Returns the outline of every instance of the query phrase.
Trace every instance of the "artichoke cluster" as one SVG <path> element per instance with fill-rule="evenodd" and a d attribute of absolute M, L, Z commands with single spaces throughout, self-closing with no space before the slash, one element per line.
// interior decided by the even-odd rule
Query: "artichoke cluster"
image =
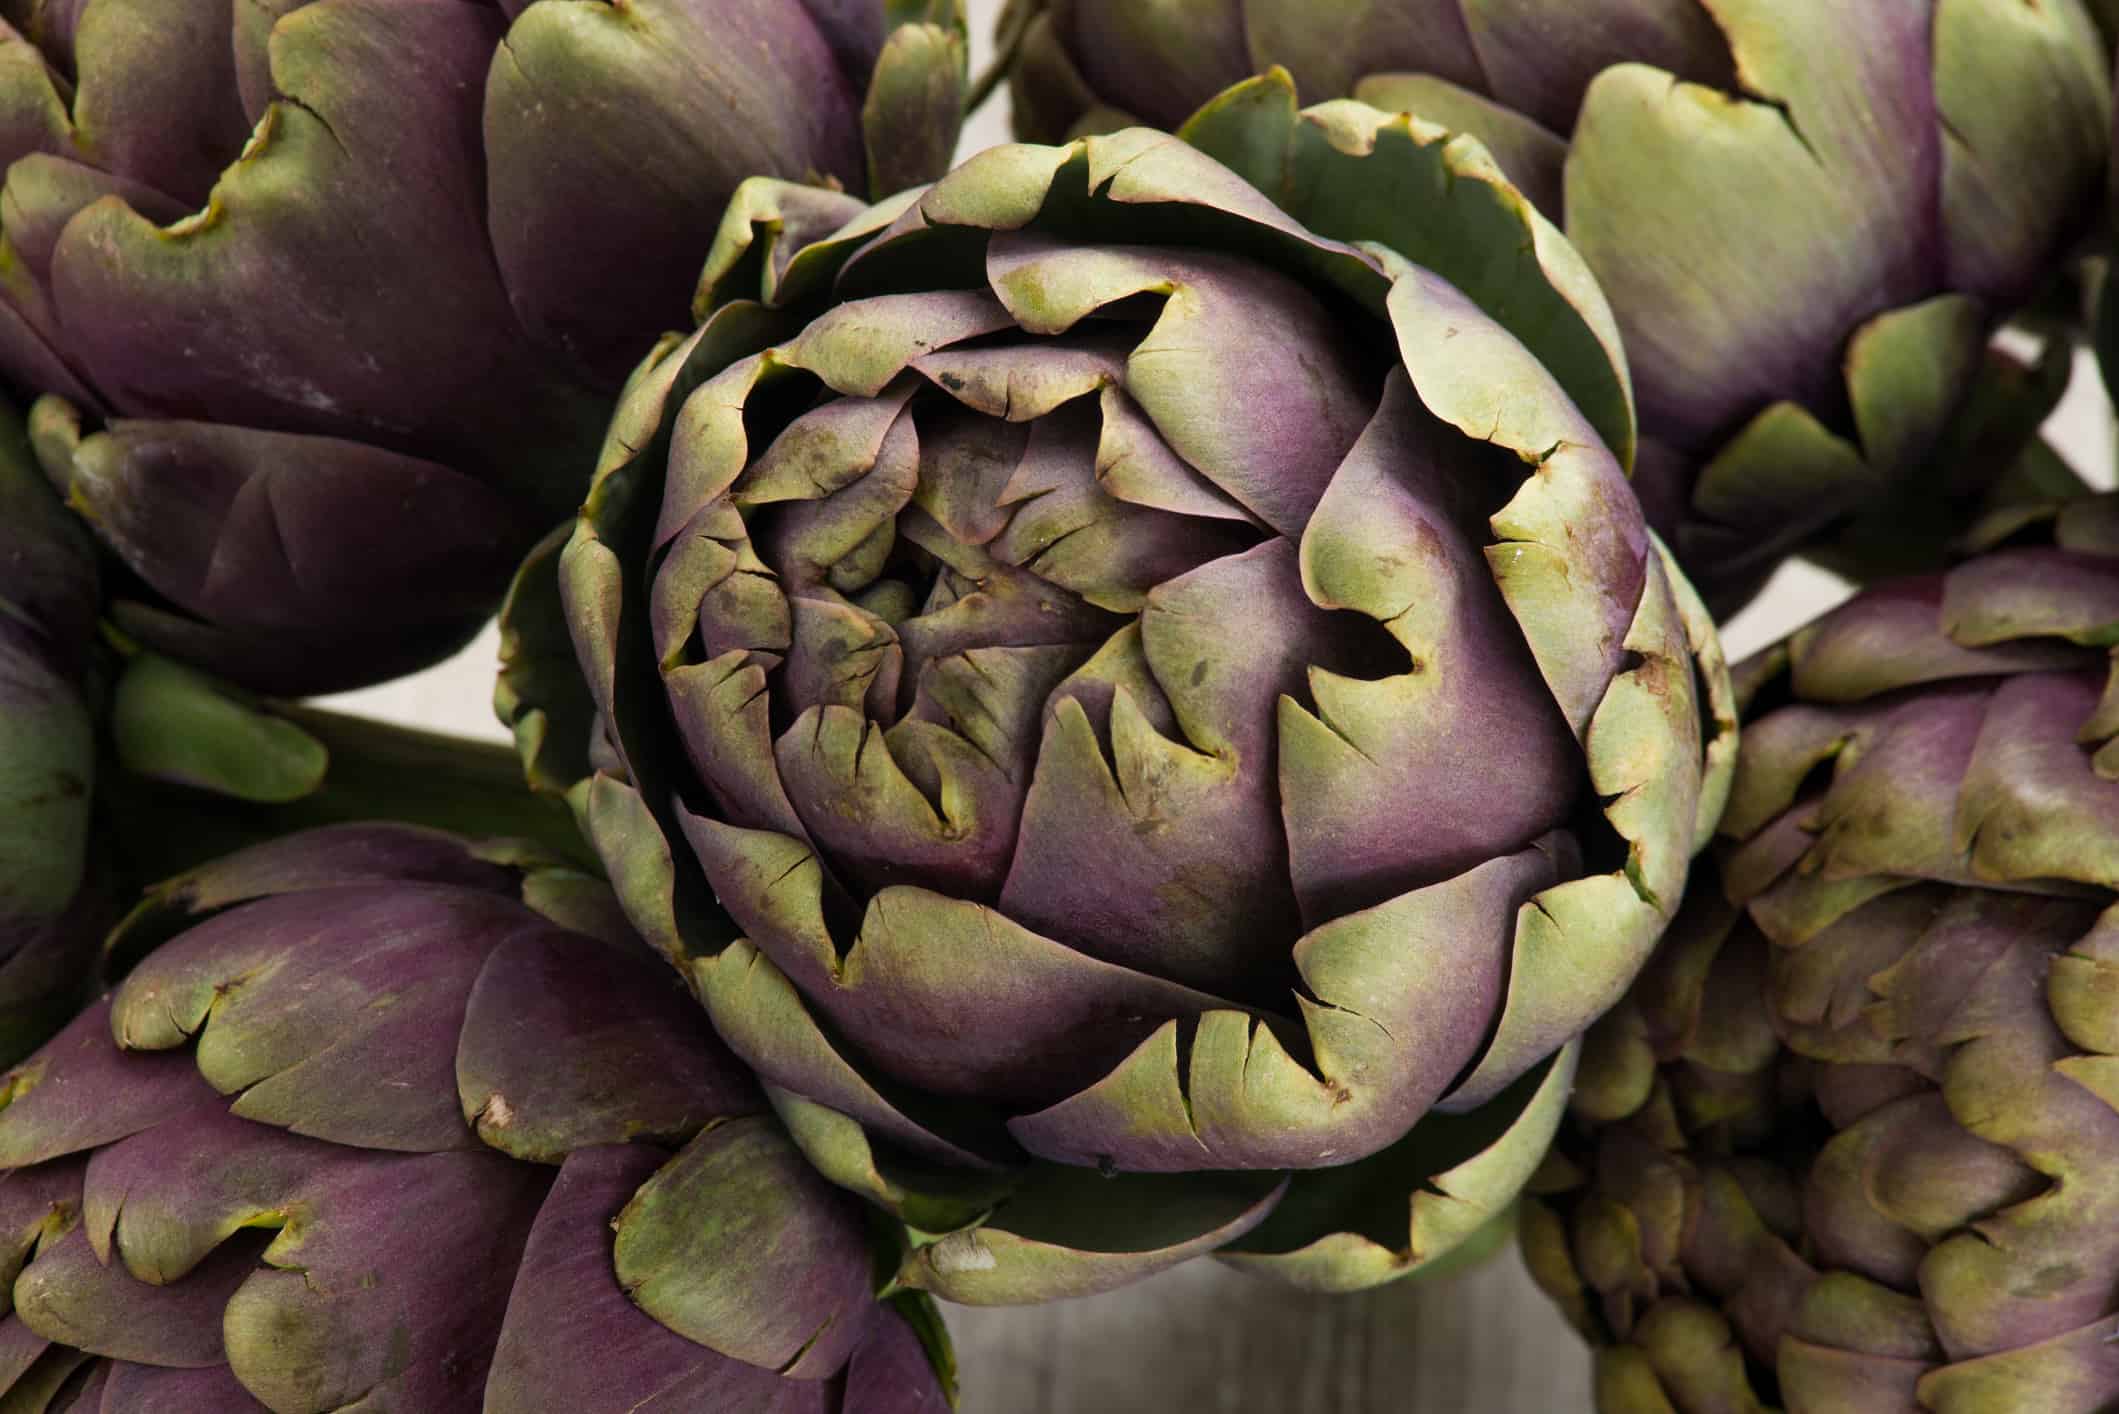
<path fill-rule="evenodd" d="M 1216 0 L 501 0 L 0 0 L 0 1065 L 0 1409 L 928 1414 L 954 1405 L 955 1365 L 937 1303 L 1024 1304 L 1110 1291 L 1201 1256 L 1322 1294 L 1457 1268 L 1520 1236 L 1531 1271 L 1592 1345 L 1605 1414 L 2102 1414 L 2119 1403 L 2119 516 L 2041 433 L 2083 348 L 2119 349 L 2109 278 L 2113 7 L 2082 0 Z M 390 681 L 453 653 L 498 613 L 500 746 L 339 714 L 301 699 Z M 1842 607 L 1732 670 L 1716 628 L 1795 554 L 1862 582 Z M 1019 141 L 957 154 L 963 119 L 1005 88 Z"/>
<path fill-rule="evenodd" d="M 1994 518 L 1969 538 L 1982 552 L 1950 571 L 1871 588 L 1738 670 L 1750 707 L 1720 854 L 1629 999 L 1590 1030 L 1572 1120 L 1547 1164 L 1524 1233 L 1533 1270 L 1574 1322 L 1599 1343 L 1598 1397 L 1611 1410 L 2102 1410 L 2119 1390 L 2119 761 L 2111 640 L 2119 608 L 2119 500 L 2108 495 Z"/>

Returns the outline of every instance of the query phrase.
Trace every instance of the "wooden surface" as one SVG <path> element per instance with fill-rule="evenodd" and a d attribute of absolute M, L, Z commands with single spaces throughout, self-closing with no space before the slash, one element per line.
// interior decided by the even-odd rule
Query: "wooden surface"
<path fill-rule="evenodd" d="M 1587 1350 L 1537 1290 L 1510 1248 L 1476 1271 L 1430 1281 L 1406 1281 L 1358 1296 L 1325 1297 L 1298 1292 L 1200 1260 L 1119 1292 L 1036 1308 L 944 1308 L 961 1358 L 963 1414 L 1582 1414 L 1590 1410 Z"/>

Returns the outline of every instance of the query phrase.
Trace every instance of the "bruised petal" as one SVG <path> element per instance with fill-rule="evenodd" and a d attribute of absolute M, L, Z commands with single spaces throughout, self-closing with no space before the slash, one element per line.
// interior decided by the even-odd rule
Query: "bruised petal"
<path fill-rule="evenodd" d="M 527 1161 L 552 1163 L 589 1146 L 642 1140 L 677 1142 L 718 1119 L 763 1108 L 753 1079 L 713 1034 L 699 1008 L 659 961 L 639 946 L 618 947 L 575 933 L 552 933 L 506 943 L 492 954 L 470 990 L 455 1059 L 457 1087 L 465 1118 L 489 1146 Z"/>
<path fill-rule="evenodd" d="M 1852 751 L 1842 754 L 1839 768 L 1815 825 L 1812 857 L 1841 877 L 1874 871 L 1876 865 L 1888 860 L 1901 866 L 1895 872 L 1952 877 L 1962 843 L 1955 827 L 1957 785 L 1971 758 L 1987 705 L 1987 694 L 1971 689 L 1933 692 L 1883 715 Z"/>
<path fill-rule="evenodd" d="M 777 675 L 777 686 L 789 702 L 860 710 L 872 700 L 883 705 L 883 712 L 895 713 L 903 655 L 896 635 L 887 623 L 855 605 L 828 599 L 803 597 L 791 600 L 793 634 L 788 654 Z"/>
<path fill-rule="evenodd" d="M 968 407 L 992 417 L 1015 422 L 1042 418 L 1066 403 L 1116 383 L 1122 378 L 1127 339 L 1093 334 L 1087 337 L 947 350 L 921 358 L 913 366 L 918 372 Z"/>

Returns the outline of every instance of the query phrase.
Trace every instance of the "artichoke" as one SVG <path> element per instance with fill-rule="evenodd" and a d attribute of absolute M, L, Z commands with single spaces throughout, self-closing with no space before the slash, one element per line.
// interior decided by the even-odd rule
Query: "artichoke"
<path fill-rule="evenodd" d="M 1565 1103 L 1577 1032 L 1620 996 L 1674 907 L 1730 752 L 1725 672 L 1705 614 L 1646 528 L 1613 448 L 1631 445 L 1630 406 L 1607 310 L 1571 252 L 1477 147 L 1346 104 L 1284 135 L 1314 201 L 1300 223 L 1210 157 L 1153 131 L 982 152 L 929 189 L 871 207 L 833 192 L 761 179 L 738 192 L 702 278 L 704 323 L 656 350 L 633 378 L 573 538 L 530 561 L 505 620 L 502 701 L 541 785 L 568 788 L 635 924 L 682 968 L 818 1167 L 903 1220 L 919 1242 L 897 1280 L 962 1302 L 1024 1302 L 1108 1288 L 1208 1250 L 1318 1288 L 1349 1289 L 1405 1274 L 1502 1220 Z M 1369 239 L 1382 208 L 1405 216 L 1395 248 Z"/>
<path fill-rule="evenodd" d="M 1651 516 L 1718 613 L 1742 603 L 1783 556 L 1860 512 L 1891 515 L 1903 540 L 1911 512 L 1939 523 L 1938 549 L 1963 526 L 1935 508 L 1939 471 L 1929 463 L 1996 324 L 2039 292 L 2090 225 L 2102 190 L 2111 111 L 2108 52 L 2081 0 L 1539 0 L 1252 0 L 1178 6 L 1121 0 L 1014 0 L 1005 21 L 1018 135 L 1041 141 L 1141 120 L 1174 129 L 1225 86 L 1276 65 L 1311 99 L 1351 96 L 1481 136 L 1510 175 L 1569 236 L 1608 293 L 1631 360 L 1643 431 L 1636 484 Z"/>
<path fill-rule="evenodd" d="M 947 1407 L 924 1345 L 940 1328 L 915 1301 L 875 1302 L 862 1207 L 815 1176 L 672 976 L 625 927 L 604 885 L 495 846 L 402 826 L 350 825 L 289 836 L 209 865 L 158 890 L 114 938 L 114 962 L 139 961 L 122 983 L 0 1083 L 0 1248 L 12 1292 L 0 1328 L 0 1376 L 8 1408 L 581 1411 L 725 1409 L 910 1414 Z"/>
<path fill-rule="evenodd" d="M 512 751 L 264 700 L 98 631 L 109 566 L 37 472 L 21 418 L 0 398 L 0 1066 L 18 1060 L 78 1012 L 92 985 L 97 944 L 129 900 L 149 882 L 242 846 L 309 825 L 375 816 L 539 839 L 570 858 L 584 854 L 563 808 L 525 795 Z"/>
<path fill-rule="evenodd" d="M 1750 701 L 1718 875 L 1707 869 L 1633 995 L 1588 1037 L 1574 1113 L 1523 1230 L 1533 1270 L 1599 1351 L 1599 1407 L 1614 1414 L 1655 1410 L 2093 1414 L 2119 1406 L 2119 717 L 2111 646 L 2119 616 L 2119 500 L 2107 497 L 2016 511 L 1978 527 L 1978 556 L 1947 572 L 1870 589 L 1737 672 Z"/>
<path fill-rule="evenodd" d="M 662 330 L 681 318 L 701 246 L 738 181 L 759 172 L 886 192 L 939 174 L 955 141 L 964 65 L 961 0 L 641 0 L 623 5 L 552 0 L 272 0 L 232 7 L 185 0 L 19 0 L 0 9 L 0 164 L 0 367 L 23 391 L 50 395 L 32 417 L 45 466 L 139 580 L 113 611 L 128 634 L 261 691 L 296 696 L 382 680 L 446 655 L 490 616 L 522 551 L 576 508 L 615 386 Z"/>

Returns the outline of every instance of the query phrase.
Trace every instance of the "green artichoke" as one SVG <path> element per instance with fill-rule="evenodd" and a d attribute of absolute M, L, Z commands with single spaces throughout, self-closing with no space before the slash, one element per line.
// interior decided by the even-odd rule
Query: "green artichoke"
<path fill-rule="evenodd" d="M 760 172 L 885 193 L 941 173 L 956 139 L 965 65 L 961 0 L 265 0 L 233 7 L 190 0 L 12 0 L 0 9 L 0 369 L 25 393 L 51 395 L 33 414 L 39 455 L 101 537 L 138 577 L 112 611 L 134 638 L 259 690 L 295 696 L 382 680 L 446 655 L 491 615 L 523 550 L 577 507 L 614 389 L 660 331 L 681 319 L 702 244 L 738 182 Z"/>
<path fill-rule="evenodd" d="M 1981 554 L 1949 572 L 1875 587 L 1737 671 L 1750 705 L 1717 878 L 1707 869 L 1631 998 L 1589 1035 L 1574 1110 L 1523 1230 L 1533 1270 L 1599 1350 L 1599 1408 L 1614 1413 L 1767 1409 L 1843 1414 L 2099 1414 L 2119 1406 L 2119 823 L 2119 711 L 2112 648 L 2119 619 L 2119 498 L 2015 511 L 1979 527 Z"/>
<path fill-rule="evenodd" d="M 878 1304 L 862 1206 L 815 1176 L 670 973 L 629 933 L 604 885 L 495 847 L 404 827 L 354 825 L 290 836 L 210 865 L 161 888 L 114 939 L 119 963 L 151 947 L 121 984 L 0 1084 L 0 1251 L 11 1291 L 0 1326 L 0 1401 L 19 1409 L 531 1411 L 743 1410 L 796 1414 L 940 1414 L 947 1397 L 922 1343 L 942 1336 L 916 1298 Z"/>
<path fill-rule="evenodd" d="M 1718 612 L 1742 603 L 1782 557 L 1858 512 L 1890 513 L 1903 540 L 1912 516 L 1941 522 L 1938 548 L 1964 524 L 1936 507 L 1938 470 L 1928 464 L 1998 322 L 2040 292 L 2088 229 L 2102 190 L 2111 114 L 2108 52 L 2081 0 L 1226 0 L 1181 5 L 1123 0 L 1012 0 L 1002 38 L 1015 52 L 1012 87 L 1017 134 L 1040 142 L 1140 121 L 1175 129 L 1222 88 L 1281 65 L 1308 99 L 1351 96 L 1481 136 L 1511 176 L 1568 235 L 1609 295 L 1631 361 L 1643 432 L 1636 484 L 1655 524 Z"/>
<path fill-rule="evenodd" d="M 1476 146 L 1343 104 L 1283 131 L 1312 202 L 1294 217 L 1195 148 L 1152 131 L 982 152 L 932 187 L 874 207 L 816 188 L 760 180 L 738 192 L 702 279 L 702 326 L 658 349 L 633 378 L 579 527 L 525 569 L 507 624 L 503 701 L 542 784 L 568 787 L 636 925 L 679 964 L 821 1170 L 900 1217 L 920 1241 L 898 1280 L 963 1302 L 1020 1302 L 1109 1288 L 1207 1250 L 1318 1288 L 1351 1289 L 1413 1271 L 1504 1215 L 1558 1119 L 1580 1029 L 1619 997 L 1675 906 L 1730 752 L 1725 672 L 1706 617 L 1646 528 L 1613 449 L 1631 446 L 1630 404 L 1607 309 L 1570 250 Z"/>

